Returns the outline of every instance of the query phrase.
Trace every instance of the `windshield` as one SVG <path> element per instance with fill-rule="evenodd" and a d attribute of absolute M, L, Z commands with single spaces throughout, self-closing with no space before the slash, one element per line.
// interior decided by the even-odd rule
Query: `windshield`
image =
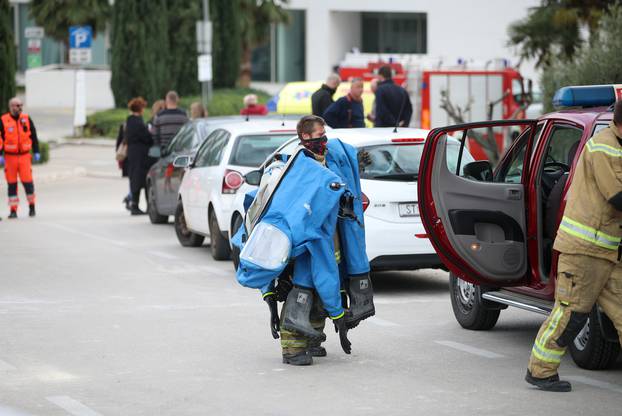
<path fill-rule="evenodd" d="M 291 138 L 291 134 L 283 135 L 274 135 L 268 134 L 266 135 L 258 135 L 240 136 L 236 142 L 231 155 L 230 162 L 231 165 L 250 167 L 257 167 L 263 163 L 267 157 L 275 151 L 281 145 Z"/>

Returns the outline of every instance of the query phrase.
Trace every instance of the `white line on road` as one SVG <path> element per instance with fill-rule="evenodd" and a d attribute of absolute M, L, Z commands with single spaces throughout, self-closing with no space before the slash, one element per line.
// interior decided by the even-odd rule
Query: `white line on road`
<path fill-rule="evenodd" d="M 376 325 L 386 327 L 395 327 L 400 326 L 399 324 L 386 320 L 379 318 L 375 316 L 371 318 L 369 322 Z"/>
<path fill-rule="evenodd" d="M 0 371 L 9 371 L 16 370 L 16 367 L 12 365 L 5 361 L 1 360 L 0 361 Z"/>
<path fill-rule="evenodd" d="M 47 226 L 52 227 L 59 229 L 89 238 L 104 242 L 118 246 L 122 247 L 126 247 L 129 245 L 127 242 L 119 240 L 115 240 L 104 237 L 98 235 L 85 232 L 69 227 L 54 223 L 40 223 Z"/>
<path fill-rule="evenodd" d="M 75 400 L 68 396 L 51 396 L 46 398 L 47 400 L 65 410 L 71 414 L 75 416 L 101 416 L 101 414 L 89 408 L 80 402 Z"/>
<path fill-rule="evenodd" d="M 608 390 L 617 393 L 622 393 L 622 386 L 582 376 L 566 376 L 565 379 L 594 387 Z"/>
<path fill-rule="evenodd" d="M 179 258 L 180 257 L 161 251 L 150 251 L 149 253 L 153 255 L 164 259 L 171 260 L 178 260 Z"/>
<path fill-rule="evenodd" d="M 459 350 L 465 352 L 486 358 L 496 359 L 497 358 L 502 358 L 505 356 L 490 351 L 474 347 L 464 344 L 451 341 L 440 341 L 436 340 L 435 343 Z"/>

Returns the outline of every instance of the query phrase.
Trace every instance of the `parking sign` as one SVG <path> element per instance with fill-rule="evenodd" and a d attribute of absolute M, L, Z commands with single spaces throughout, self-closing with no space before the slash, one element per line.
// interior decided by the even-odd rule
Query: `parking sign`
<path fill-rule="evenodd" d="M 92 38 L 92 30 L 91 26 L 72 26 L 69 28 L 70 46 L 71 49 L 82 49 L 91 48 Z"/>

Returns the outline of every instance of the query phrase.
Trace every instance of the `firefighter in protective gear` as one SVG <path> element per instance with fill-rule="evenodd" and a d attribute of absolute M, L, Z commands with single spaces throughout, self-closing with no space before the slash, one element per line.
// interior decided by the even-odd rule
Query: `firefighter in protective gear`
<path fill-rule="evenodd" d="M 30 117 L 22 111 L 23 104 L 19 98 L 15 97 L 9 101 L 9 112 L 3 115 L 0 120 L 0 140 L 4 156 L 5 174 L 8 186 L 8 195 L 10 210 L 9 218 L 17 218 L 17 210 L 19 203 L 17 184 L 19 178 L 24 187 L 29 206 L 29 213 L 31 217 L 35 216 L 35 196 L 32 172 L 32 157 L 36 161 L 40 161 L 39 145 L 35 127 Z"/>
<path fill-rule="evenodd" d="M 559 379 L 557 371 L 567 347 L 575 338 L 584 326 L 593 307 L 597 303 L 613 322 L 622 341 L 622 267 L 620 263 L 620 243 L 622 234 L 622 101 L 615 104 L 613 122 L 606 128 L 600 131 L 587 142 L 578 161 L 569 191 L 565 210 L 556 237 L 554 248 L 559 254 L 554 308 L 540 329 L 532 349 L 526 377 L 527 382 L 547 391 L 571 391 L 571 383 Z"/>

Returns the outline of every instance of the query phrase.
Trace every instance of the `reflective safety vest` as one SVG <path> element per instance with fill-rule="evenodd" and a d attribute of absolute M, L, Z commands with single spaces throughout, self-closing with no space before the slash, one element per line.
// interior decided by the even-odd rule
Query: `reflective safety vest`
<path fill-rule="evenodd" d="M 587 142 L 578 161 L 568 194 L 565 211 L 559 227 L 553 249 L 563 253 L 588 255 L 617 262 L 620 243 L 622 239 L 622 212 L 616 210 L 608 200 L 622 192 L 622 146 L 618 139 L 617 127 L 612 123 L 609 128 L 603 129 Z"/>
<path fill-rule="evenodd" d="M 1 118 L 4 129 L 3 133 L 4 139 L 4 152 L 8 154 L 22 154 L 30 152 L 32 147 L 31 132 L 31 127 L 29 117 L 26 113 L 21 113 L 16 121 L 10 113 L 6 113 Z"/>

